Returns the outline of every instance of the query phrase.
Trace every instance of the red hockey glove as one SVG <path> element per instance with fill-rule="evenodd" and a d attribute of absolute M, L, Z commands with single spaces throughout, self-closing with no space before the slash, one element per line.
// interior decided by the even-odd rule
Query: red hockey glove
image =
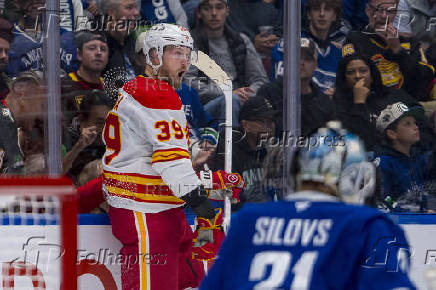
<path fill-rule="evenodd" d="M 213 220 L 197 217 L 197 227 L 194 233 L 192 256 L 193 259 L 204 261 L 215 259 L 225 235 L 222 227 L 223 219 L 222 208 L 218 208 L 214 210 L 216 214 Z"/>
<path fill-rule="evenodd" d="M 227 173 L 223 170 L 219 170 L 215 172 L 208 170 L 200 171 L 200 178 L 203 183 L 205 188 L 209 190 L 209 198 L 215 200 L 223 200 L 224 198 L 223 190 L 228 189 L 232 189 L 232 202 L 239 202 L 239 195 L 241 191 L 245 186 L 245 183 L 240 174 L 236 173 Z"/>

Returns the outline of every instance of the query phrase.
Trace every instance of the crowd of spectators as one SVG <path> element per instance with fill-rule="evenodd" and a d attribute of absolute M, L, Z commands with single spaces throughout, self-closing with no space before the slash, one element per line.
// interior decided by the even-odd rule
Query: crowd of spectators
<path fill-rule="evenodd" d="M 233 86 L 233 172 L 241 173 L 247 185 L 241 196 L 242 202 L 257 202 L 281 198 L 281 194 L 268 189 L 265 161 L 269 153 L 277 154 L 273 148 L 284 144 L 292 132 L 283 132 L 284 51 L 284 0 L 73 0 L 61 1 L 60 22 L 60 48 L 63 174 L 69 175 L 78 187 L 99 176 L 104 145 L 101 136 L 106 114 L 116 102 L 117 88 L 137 75 L 144 74 L 143 41 L 146 29 L 156 22 L 176 23 L 190 30 L 197 49 L 209 55 L 231 78 Z M 330 120 L 339 119 L 345 128 L 361 137 L 378 171 L 378 205 L 393 211 L 435 212 L 430 201 L 435 195 L 436 160 L 434 153 L 436 146 L 436 31 L 436 0 L 302 0 L 301 53 L 300 65 L 301 89 L 301 135 L 306 136 Z M 0 173 L 5 174 L 44 174 L 46 170 L 44 135 L 45 127 L 46 82 L 44 76 L 46 61 L 43 52 L 45 0 L 6 0 L 0 10 Z M 223 93 L 215 83 L 195 67 L 191 65 L 178 92 L 184 107 L 190 129 L 191 151 L 195 169 L 202 169 L 205 164 L 214 169 L 223 169 L 225 104 Z M 277 166 L 267 161 L 268 166 Z"/>

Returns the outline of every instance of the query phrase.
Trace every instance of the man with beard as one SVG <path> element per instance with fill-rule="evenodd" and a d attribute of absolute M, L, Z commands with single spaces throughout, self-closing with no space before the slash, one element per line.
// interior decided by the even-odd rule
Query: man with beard
<path fill-rule="evenodd" d="M 215 218 L 215 212 L 208 200 L 208 193 L 213 194 L 213 190 L 232 189 L 236 198 L 244 182 L 238 174 L 229 174 L 222 171 L 215 172 L 207 171 L 199 172 L 199 178 L 193 168 L 188 146 L 189 132 L 186 118 L 181 101 L 175 90 L 180 87 L 182 79 L 189 67 L 193 45 L 193 40 L 188 30 L 180 26 L 162 23 L 153 26 L 146 32 L 143 50 L 146 62 L 145 76 L 138 76 L 124 84 L 119 91 L 117 102 L 107 116 L 103 135 L 106 146 L 106 151 L 103 157 L 103 187 L 109 207 L 109 214 L 113 234 L 123 245 L 120 252 L 126 258 L 121 266 L 122 289 L 184 289 L 190 287 L 197 287 L 204 274 L 203 264 L 194 259 L 200 254 L 202 245 L 195 246 L 197 251 L 193 253 L 193 234 L 183 210 L 184 205 L 190 207 L 202 221 Z M 211 228 L 197 230 L 199 239 L 204 236 L 200 231 L 212 238 L 213 233 L 202 232 Z M 218 241 L 214 237 L 210 244 Z M 214 221 L 209 222 L 219 227 Z"/>

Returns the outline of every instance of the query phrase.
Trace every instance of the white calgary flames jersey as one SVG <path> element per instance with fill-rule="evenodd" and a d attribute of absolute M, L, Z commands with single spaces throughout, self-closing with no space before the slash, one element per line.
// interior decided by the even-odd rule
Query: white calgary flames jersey
<path fill-rule="evenodd" d="M 118 101 L 107 117 L 103 135 L 106 146 L 106 151 L 103 157 L 103 170 L 104 190 L 108 202 L 112 207 L 122 208 L 149 213 L 154 213 L 182 206 L 185 202 L 179 198 L 199 186 L 201 182 L 193 169 L 188 148 L 188 127 L 180 98 L 172 87 L 166 82 L 139 76 L 126 83 L 120 91 Z"/>

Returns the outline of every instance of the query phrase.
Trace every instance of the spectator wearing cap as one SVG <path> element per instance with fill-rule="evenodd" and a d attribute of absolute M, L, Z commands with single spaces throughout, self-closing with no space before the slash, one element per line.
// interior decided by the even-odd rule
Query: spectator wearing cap
<path fill-rule="evenodd" d="M 314 80 L 314 73 L 317 67 L 317 58 L 319 55 L 316 49 L 313 41 L 307 38 L 301 38 L 300 70 L 301 105 L 301 130 L 302 136 L 305 136 L 326 123 L 326 122 L 335 118 L 335 112 L 334 103 L 327 95 L 323 93 L 321 89 Z M 280 75 L 276 80 L 267 84 L 260 88 L 257 94 L 269 100 L 272 104 L 274 109 L 282 111 L 283 105 L 283 75 Z M 280 132 L 282 122 L 278 120 L 277 125 Z M 280 119 L 283 114 L 279 114 Z"/>
<path fill-rule="evenodd" d="M 11 77 L 15 77 L 21 72 L 29 70 L 44 70 L 44 65 L 42 48 L 43 44 L 43 39 L 46 35 L 46 31 L 42 31 L 41 15 L 44 11 L 43 8 L 45 4 L 45 0 L 19 0 L 18 4 L 22 13 L 19 20 L 14 26 L 13 31 L 15 37 L 10 47 L 9 56 L 9 63 L 5 72 Z M 74 33 L 61 27 L 60 30 L 60 56 L 61 76 L 77 69 L 76 48 L 74 44 Z"/>
<path fill-rule="evenodd" d="M 341 0 L 306 0 L 305 18 L 307 26 L 302 29 L 301 37 L 307 37 L 315 42 L 318 55 L 318 65 L 314 75 L 314 80 L 323 91 L 334 87 L 337 66 L 342 56 L 340 48 L 345 40 L 346 35 L 340 30 L 341 26 Z"/>
<path fill-rule="evenodd" d="M 420 132 L 416 121 L 424 118 L 424 110 L 420 107 L 407 107 L 404 103 L 398 102 L 386 107 L 376 119 L 376 123 L 378 132 L 383 135 L 383 145 L 376 150 L 376 158 L 374 162 L 380 170 L 382 178 L 382 189 L 383 197 L 390 207 L 394 207 L 394 210 L 403 210 L 408 209 L 414 211 L 420 211 L 424 205 L 422 203 L 422 197 L 427 189 L 422 187 L 431 180 L 427 170 L 429 158 L 431 152 L 422 152 L 419 148 L 415 146 L 420 140 Z"/>
<path fill-rule="evenodd" d="M 267 196 L 266 191 L 262 188 L 263 184 L 263 162 L 267 152 L 267 145 L 270 140 L 275 134 L 275 122 L 278 111 L 274 109 L 269 101 L 261 97 L 256 96 L 249 99 L 241 108 L 239 115 L 239 121 L 240 127 L 233 131 L 232 156 L 232 172 L 240 173 L 246 183 L 246 187 L 240 196 L 242 202 L 260 202 L 272 199 L 272 197 Z M 225 137 L 219 139 L 215 162 L 212 168 L 224 168 L 224 155 Z"/>
<path fill-rule="evenodd" d="M 104 35 L 83 30 L 83 31 L 76 32 L 75 41 L 77 48 L 77 56 L 79 63 L 79 70 L 70 73 L 61 79 L 62 97 L 62 108 L 65 119 L 67 121 L 66 125 L 70 125 L 69 123 L 74 115 L 81 110 L 80 106 L 86 91 L 93 90 L 103 90 L 103 82 L 102 73 L 107 64 L 109 52 L 106 39 Z"/>
<path fill-rule="evenodd" d="M 101 9 L 107 21 L 105 25 L 106 30 L 105 35 L 107 39 L 107 43 L 109 48 L 109 60 L 104 72 L 110 74 L 121 69 L 124 73 L 123 79 L 133 79 L 136 75 L 131 59 L 134 57 L 130 54 L 135 51 L 135 40 L 132 32 L 136 29 L 136 21 L 140 14 L 139 10 L 137 6 L 136 0 L 108 0 L 101 2 Z"/>
<path fill-rule="evenodd" d="M 405 90 L 413 97 L 418 100 L 426 99 L 428 91 L 427 91 L 434 76 L 435 69 L 428 61 L 423 51 L 420 47 L 420 43 L 411 38 L 405 37 L 398 33 L 398 31 L 393 22 L 397 11 L 398 0 L 369 0 L 366 6 L 365 11 L 370 23 L 364 28 L 359 31 L 353 31 L 349 33 L 342 49 L 343 56 L 356 53 L 373 60 L 377 67 L 381 75 L 383 85 L 388 87 L 401 88 Z"/>
<path fill-rule="evenodd" d="M 9 174 L 34 173 L 36 172 L 43 173 L 45 165 L 40 162 L 43 158 L 44 147 L 43 128 L 45 91 L 45 87 L 40 73 L 35 71 L 22 72 L 11 84 L 11 90 L 7 97 L 1 101 L 0 108 L 1 112 L 0 121 L 0 150 L 4 158 L 0 158 L 0 163 L 4 163 L 0 167 L 1 174 Z"/>
<path fill-rule="evenodd" d="M 13 27 L 6 19 L 0 18 L 0 100 L 6 97 L 10 90 L 9 89 L 10 79 L 5 72 L 5 70 L 8 64 L 9 60 L 8 53 L 9 55 L 10 45 L 13 41 L 14 35 L 13 37 L 12 30 Z"/>
<path fill-rule="evenodd" d="M 350 55 L 341 59 L 338 68 L 336 80 L 336 88 L 334 98 L 337 116 L 342 123 L 348 130 L 362 138 L 368 151 L 373 151 L 375 146 L 380 140 L 377 135 L 375 123 L 376 118 L 386 106 L 400 101 L 410 107 L 419 106 L 418 102 L 403 90 L 387 87 L 382 84 L 380 73 L 375 64 L 368 58 L 358 55 Z M 419 125 L 421 133 L 422 144 L 425 148 L 430 149 L 435 145 L 434 135 L 428 123 L 423 121 Z"/>

